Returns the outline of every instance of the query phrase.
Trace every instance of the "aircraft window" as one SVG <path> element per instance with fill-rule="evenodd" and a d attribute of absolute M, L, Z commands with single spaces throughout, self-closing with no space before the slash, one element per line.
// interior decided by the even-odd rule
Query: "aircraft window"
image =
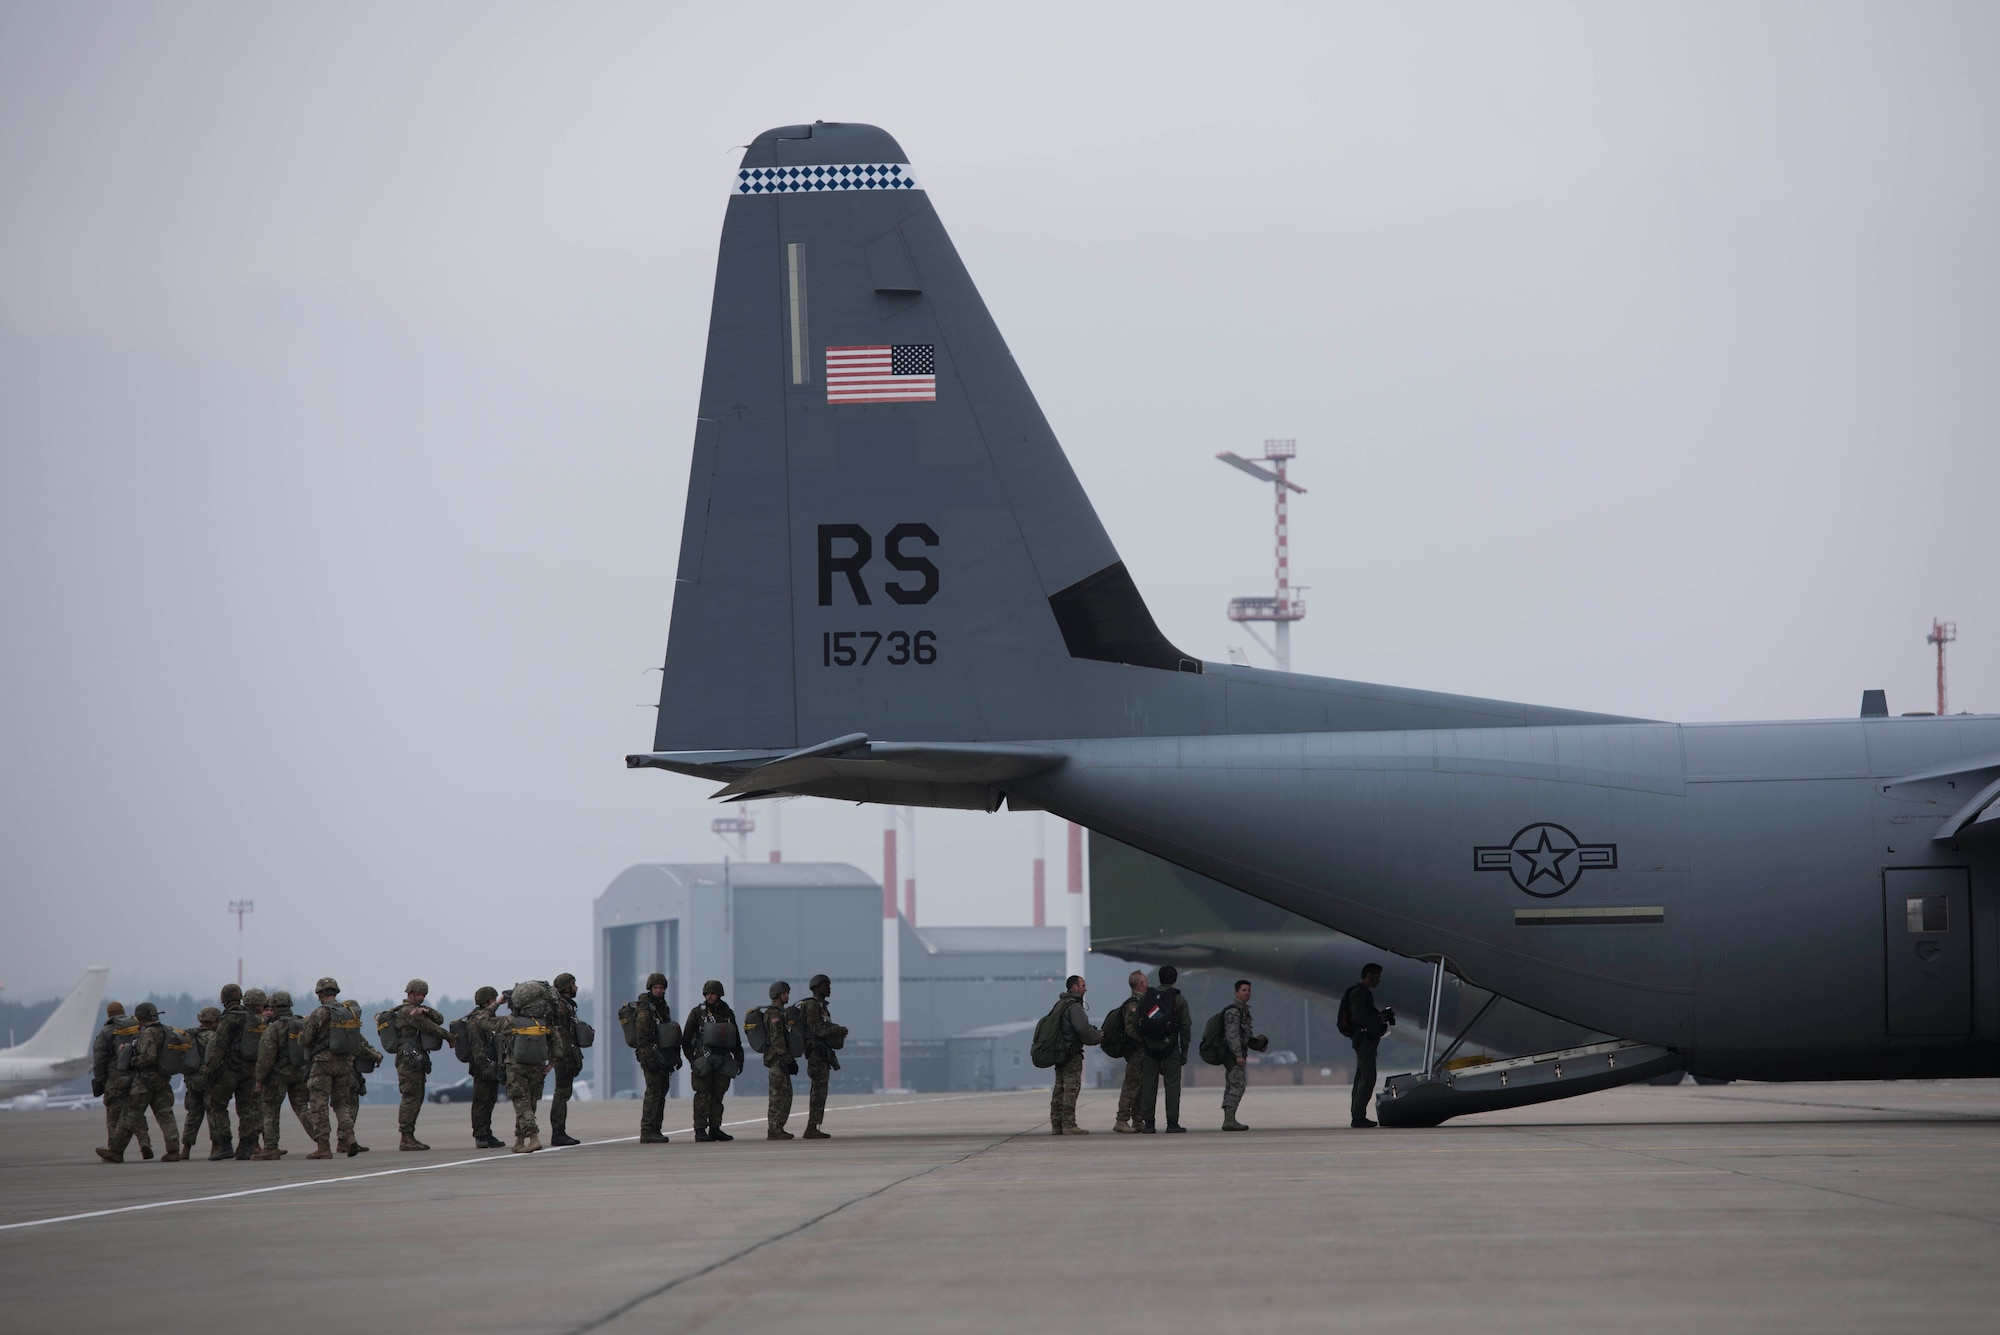
<path fill-rule="evenodd" d="M 787 243 L 786 263 L 788 286 L 788 321 L 791 382 L 795 387 L 808 383 L 810 359 L 807 354 L 806 267 L 804 243 Z"/>
<path fill-rule="evenodd" d="M 1906 930 L 1911 933 L 1942 933 L 1949 930 L 1947 897 L 1941 894 L 1906 896 Z"/>

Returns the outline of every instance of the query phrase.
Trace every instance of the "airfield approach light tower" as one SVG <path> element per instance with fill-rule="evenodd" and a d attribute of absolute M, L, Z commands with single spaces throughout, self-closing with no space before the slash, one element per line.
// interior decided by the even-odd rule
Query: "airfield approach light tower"
<path fill-rule="evenodd" d="M 1933 626 L 1925 641 L 1936 647 L 1937 716 L 1941 717 L 1946 714 L 1946 703 L 1945 645 L 1956 640 L 1956 622 L 1943 622 L 1934 618 Z"/>
<path fill-rule="evenodd" d="M 1067 821 L 1067 915 L 1065 939 L 1066 974 L 1084 976 L 1088 945 L 1084 920 L 1084 858 L 1083 827 Z"/>
<path fill-rule="evenodd" d="M 240 990 L 243 983 L 243 952 L 242 948 L 244 917 L 254 911 L 254 900 L 230 900 L 228 910 L 237 916 L 239 929 L 237 968 L 237 984 Z"/>
<path fill-rule="evenodd" d="M 882 1088 L 885 1093 L 901 1091 L 900 1056 L 900 919 L 897 904 L 897 812 L 895 806 L 884 807 L 883 857 L 882 1018 L 883 1029 Z"/>
<path fill-rule="evenodd" d="M 728 844 L 733 837 L 738 861 L 748 861 L 748 835 L 756 830 L 755 813 L 750 807 L 739 808 L 737 814 L 718 817 L 711 821 L 711 829 Z"/>
<path fill-rule="evenodd" d="M 1216 458 L 1258 479 L 1275 485 L 1275 531 L 1276 597 L 1243 597 L 1230 600 L 1227 614 L 1230 620 L 1240 623 L 1263 621 L 1274 623 L 1275 648 L 1271 649 L 1278 671 L 1290 671 L 1289 625 L 1305 616 L 1305 602 L 1294 595 L 1289 573 L 1288 495 L 1293 491 L 1303 495 L 1306 489 L 1287 480 L 1286 465 L 1296 454 L 1296 439 L 1265 439 L 1263 455 L 1253 461 L 1229 451 L 1218 452 Z"/>

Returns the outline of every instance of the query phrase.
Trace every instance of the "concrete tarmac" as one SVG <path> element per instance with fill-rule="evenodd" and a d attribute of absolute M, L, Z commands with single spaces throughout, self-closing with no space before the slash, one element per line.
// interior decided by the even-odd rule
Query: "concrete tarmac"
<path fill-rule="evenodd" d="M 766 1142 L 759 1099 L 731 1101 L 734 1144 L 638 1147 L 634 1102 L 573 1105 L 571 1128 L 585 1146 L 530 1156 L 470 1151 L 465 1107 L 427 1107 L 420 1130 L 433 1152 L 396 1153 L 392 1108 L 363 1109 L 364 1156 L 310 1164 L 293 1126 L 282 1163 L 98 1164 L 99 1114 L 0 1113 L 0 1325 L 16 1330 L 245 1328 L 512 1332 L 1145 1330 L 1858 1331 L 2000 1328 L 2000 1081 L 1624 1089 L 1419 1131 L 1348 1131 L 1342 1090 L 1254 1088 L 1242 1106 L 1249 1134 L 1221 1134 L 1213 1090 L 1187 1101 L 1188 1136 L 1110 1135 L 1115 1091 L 1086 1091 L 1080 1113 L 1091 1137 L 1051 1138 L 1043 1093 L 834 1099 L 827 1142 Z"/>

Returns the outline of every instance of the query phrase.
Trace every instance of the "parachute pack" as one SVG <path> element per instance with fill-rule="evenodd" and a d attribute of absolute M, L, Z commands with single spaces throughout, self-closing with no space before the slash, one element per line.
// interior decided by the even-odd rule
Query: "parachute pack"
<path fill-rule="evenodd" d="M 159 1056 L 159 1069 L 163 1075 L 185 1075 L 197 1069 L 199 1061 L 193 1036 L 186 1030 L 163 1026 L 164 1039 Z"/>
<path fill-rule="evenodd" d="M 254 1063 L 257 1058 L 262 1036 L 266 1025 L 261 1013 L 251 1013 L 246 1011 L 243 1025 L 238 1034 L 236 1057 Z"/>
<path fill-rule="evenodd" d="M 555 993 L 550 983 L 537 980 L 516 983 L 510 994 L 509 1007 L 514 1015 L 546 1020 L 555 1018 Z"/>
<path fill-rule="evenodd" d="M 743 1036 L 750 1049 L 759 1054 L 765 1054 L 774 1038 L 788 1047 L 792 1017 L 783 1007 L 773 1004 L 766 1007 L 753 1007 L 747 1011 L 743 1024 Z"/>
<path fill-rule="evenodd" d="M 325 1033 L 325 1051 L 335 1056 L 353 1056 L 363 1053 L 364 1042 L 361 1032 L 361 1019 L 357 1009 L 348 1004 L 335 1004 L 329 1007 L 331 1014 Z"/>
<path fill-rule="evenodd" d="M 392 1055 L 398 1053 L 402 1046 L 402 1035 L 395 1008 L 376 1013 L 374 1020 L 381 1048 L 384 1052 Z"/>

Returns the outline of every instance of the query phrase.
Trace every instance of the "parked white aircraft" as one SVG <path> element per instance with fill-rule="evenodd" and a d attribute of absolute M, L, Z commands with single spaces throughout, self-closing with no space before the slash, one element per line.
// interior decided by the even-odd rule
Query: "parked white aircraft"
<path fill-rule="evenodd" d="M 107 966 L 93 966 L 86 971 L 78 985 L 27 1042 L 0 1051 L 0 1098 L 23 1095 L 69 1081 L 90 1071 L 92 1039 L 101 1019 L 100 1009 L 106 987 Z"/>

